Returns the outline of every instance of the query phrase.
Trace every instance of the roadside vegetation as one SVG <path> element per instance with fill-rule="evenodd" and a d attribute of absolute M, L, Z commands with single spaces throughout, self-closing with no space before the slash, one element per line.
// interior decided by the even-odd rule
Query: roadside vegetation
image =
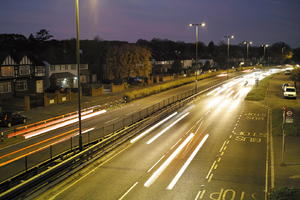
<path fill-rule="evenodd" d="M 294 73 L 299 72 L 295 69 L 291 76 L 285 75 L 283 73 L 275 74 L 260 81 L 259 86 L 252 89 L 247 96 L 246 100 L 256 101 L 260 101 L 265 100 L 264 103 L 271 108 L 272 114 L 272 135 L 281 135 L 282 133 L 283 107 L 291 108 L 294 113 L 294 122 L 291 124 L 285 124 L 285 131 L 287 135 L 294 136 L 300 136 L 300 118 L 299 114 L 300 112 L 299 89 L 299 87 L 297 91 L 298 99 L 287 99 L 283 97 L 282 84 L 287 83 L 291 85 L 295 85 Z"/>
<path fill-rule="evenodd" d="M 272 191 L 269 197 L 269 200 L 299 200 L 300 198 L 300 190 L 296 189 L 288 188 L 284 187 L 286 188 L 281 188 L 277 190 Z"/>

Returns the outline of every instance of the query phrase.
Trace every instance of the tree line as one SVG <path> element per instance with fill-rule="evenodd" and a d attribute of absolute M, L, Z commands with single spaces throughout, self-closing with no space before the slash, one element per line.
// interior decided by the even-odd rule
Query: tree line
<path fill-rule="evenodd" d="M 81 63 L 89 64 L 90 70 L 97 75 L 101 81 L 110 80 L 126 79 L 132 76 L 140 76 L 145 77 L 152 73 L 152 69 L 151 60 L 163 61 L 166 60 L 173 60 L 174 64 L 172 68 L 172 73 L 181 73 L 180 60 L 189 60 L 195 58 L 195 44 L 172 40 L 155 38 L 149 41 L 140 39 L 133 43 L 129 43 L 125 41 L 105 41 L 96 37 L 92 40 L 81 40 Z M 227 45 L 224 41 L 216 44 L 212 41 L 206 45 L 200 41 L 198 44 L 198 55 L 199 59 L 210 59 L 214 60 L 214 66 L 209 66 L 218 69 L 224 69 L 234 66 L 238 66 L 243 59 L 248 64 L 256 64 L 260 63 L 267 64 L 276 64 L 295 63 L 300 62 L 300 48 L 293 49 L 287 44 L 283 42 L 276 42 L 265 49 L 261 46 L 250 46 L 248 53 L 248 60 L 246 57 L 246 47 L 243 43 L 230 46 L 230 58 L 228 64 L 227 55 Z M 52 64 L 66 64 L 75 63 L 76 59 L 75 51 L 76 47 L 75 39 L 60 40 L 54 39 L 47 29 L 42 29 L 36 33 L 30 34 L 29 37 L 19 34 L 0 34 L 0 52 L 11 54 L 29 54 L 38 60 L 43 61 L 47 61 Z M 202 66 L 203 69 L 209 69 L 205 66 Z"/>

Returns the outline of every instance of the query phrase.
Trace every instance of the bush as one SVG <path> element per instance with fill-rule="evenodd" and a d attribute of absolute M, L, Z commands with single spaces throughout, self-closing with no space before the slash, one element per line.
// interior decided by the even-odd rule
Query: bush
<path fill-rule="evenodd" d="M 300 199 L 300 190 L 284 187 L 285 188 L 281 188 L 277 190 L 272 191 L 269 197 L 269 200 L 296 200 Z"/>
<path fill-rule="evenodd" d="M 252 89 L 247 95 L 245 99 L 247 100 L 256 101 L 264 100 L 266 93 L 267 88 L 269 80 L 273 77 L 271 76 L 265 78 L 259 82 L 258 86 L 252 88 Z"/>

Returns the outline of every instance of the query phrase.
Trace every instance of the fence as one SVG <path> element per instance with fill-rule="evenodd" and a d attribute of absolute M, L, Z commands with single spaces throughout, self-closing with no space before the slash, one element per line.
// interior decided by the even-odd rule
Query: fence
<path fill-rule="evenodd" d="M 36 152 L 9 163 L 5 165 L 0 167 L 0 183 L 17 175 L 27 171 L 39 164 L 51 161 L 55 159 L 60 155 L 69 151 L 69 152 L 78 147 L 78 139 L 77 130 L 72 131 L 74 132 L 70 132 L 71 138 L 63 139 L 58 143 L 43 147 Z M 121 129 L 137 122 L 176 102 L 182 100 L 195 94 L 195 90 L 190 90 L 185 92 L 165 99 L 144 109 L 132 114 L 129 116 L 107 125 L 97 129 L 92 130 L 82 134 L 83 144 L 86 145 L 92 142 L 98 141 L 102 138 Z"/>

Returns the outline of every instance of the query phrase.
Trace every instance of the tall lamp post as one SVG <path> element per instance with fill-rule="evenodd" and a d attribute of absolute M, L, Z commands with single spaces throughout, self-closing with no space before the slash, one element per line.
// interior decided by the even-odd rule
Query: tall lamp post
<path fill-rule="evenodd" d="M 263 49 L 263 58 L 266 64 L 266 57 L 265 59 L 266 55 L 266 48 L 270 46 L 268 44 L 264 44 L 262 45 Z"/>
<path fill-rule="evenodd" d="M 195 26 L 196 30 L 196 40 L 195 47 L 196 51 L 195 60 L 196 71 L 195 78 L 195 89 L 197 92 L 197 74 L 198 58 L 198 31 L 199 27 L 205 27 L 206 25 L 206 23 L 202 22 L 203 23 L 193 24 L 192 23 L 188 25 L 190 26 L 188 27 L 192 27 Z"/>
<path fill-rule="evenodd" d="M 79 126 L 79 150 L 82 151 L 83 149 L 82 135 L 81 120 L 81 91 L 80 72 L 80 37 L 79 39 L 80 34 L 79 15 L 79 4 L 78 0 L 75 0 L 76 18 L 76 53 L 77 71 L 77 75 L 78 93 L 78 118 Z"/>
<path fill-rule="evenodd" d="M 227 36 L 223 36 L 227 39 L 227 80 L 228 78 L 229 63 L 230 53 L 229 54 L 230 48 L 230 40 L 233 39 L 234 39 L 234 35 L 225 35 Z"/>
<path fill-rule="evenodd" d="M 246 58 L 248 62 L 249 50 L 249 46 L 253 44 L 253 42 L 251 41 L 245 41 L 242 43 L 246 45 Z"/>

